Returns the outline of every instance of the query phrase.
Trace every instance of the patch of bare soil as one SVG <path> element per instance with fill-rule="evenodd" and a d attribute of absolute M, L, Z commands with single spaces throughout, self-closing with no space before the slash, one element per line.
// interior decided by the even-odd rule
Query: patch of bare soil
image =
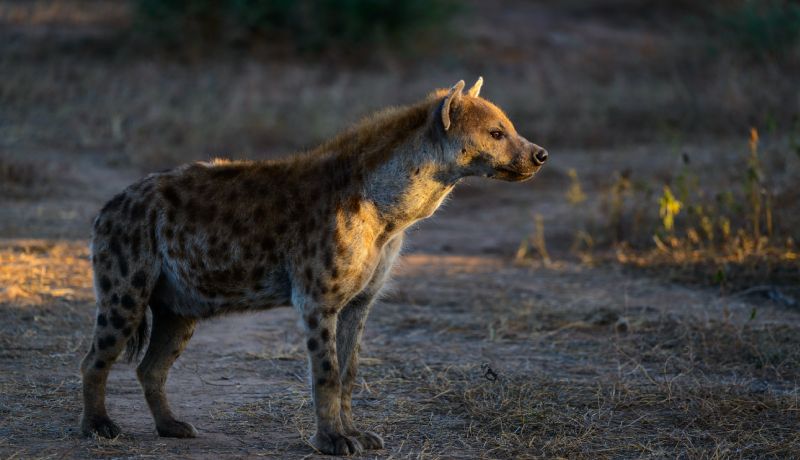
<path fill-rule="evenodd" d="M 563 170 L 551 167 L 540 179 L 524 185 L 483 182 L 466 183 L 443 210 L 413 231 L 392 287 L 373 310 L 364 339 L 360 383 L 353 400 L 360 423 L 384 436 L 387 448 L 365 457 L 490 458 L 790 457 L 800 451 L 798 380 L 800 373 L 800 312 L 761 298 L 721 296 L 713 290 L 682 286 L 607 266 L 593 267 L 558 260 L 548 266 L 513 264 L 513 255 L 521 238 L 531 230 L 531 208 L 542 214 L 556 240 L 571 225 L 569 208 L 555 197 L 563 193 Z M 54 221 L 47 212 L 23 214 L 30 233 L 4 223 L 0 245 L 0 458 L 172 457 L 189 458 L 251 457 L 308 458 L 314 451 L 305 441 L 314 431 L 305 357 L 294 312 L 287 308 L 202 322 L 189 347 L 172 370 L 167 386 L 175 411 L 200 430 L 198 439 L 180 440 L 158 438 L 131 365 L 115 364 L 108 387 L 108 409 L 125 433 L 115 440 L 79 438 L 79 362 L 88 345 L 94 313 L 86 236 L 92 212 L 131 175 L 88 163 L 82 173 L 105 178 L 100 189 L 74 187 L 69 194 L 48 195 L 35 204 L 46 209 L 76 209 L 69 219 Z M 0 212 L 11 215 L 26 207 L 18 201 L 3 201 Z M 583 159 L 573 155 L 565 164 Z"/>

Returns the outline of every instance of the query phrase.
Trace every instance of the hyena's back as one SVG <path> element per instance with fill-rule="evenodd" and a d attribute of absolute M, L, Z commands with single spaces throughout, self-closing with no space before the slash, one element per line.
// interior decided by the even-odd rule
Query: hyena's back
<path fill-rule="evenodd" d="M 289 235 L 298 231 L 294 214 L 287 215 L 286 202 L 295 194 L 286 180 L 285 166 L 278 164 L 253 166 L 245 163 L 214 165 L 198 164 L 168 172 L 151 175 L 123 191 L 105 206 L 96 220 L 92 248 L 99 305 L 149 304 L 151 308 L 165 308 L 179 315 L 197 318 L 240 309 L 257 309 L 290 304 L 290 284 L 285 262 L 292 248 L 284 243 Z"/>

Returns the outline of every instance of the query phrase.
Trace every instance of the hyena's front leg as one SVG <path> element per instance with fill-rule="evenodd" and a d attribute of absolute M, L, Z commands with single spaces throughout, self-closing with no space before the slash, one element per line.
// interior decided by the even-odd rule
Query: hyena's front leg
<path fill-rule="evenodd" d="M 341 421 L 344 429 L 347 434 L 354 437 L 367 449 L 383 449 L 383 439 L 375 433 L 357 429 L 353 421 L 351 400 L 358 366 L 358 355 L 360 347 L 360 341 L 369 310 L 375 296 L 373 292 L 365 291 L 360 294 L 350 301 L 340 314 L 338 319 L 336 336 L 337 344 L 338 360 L 341 364 Z"/>
<path fill-rule="evenodd" d="M 353 421 L 351 399 L 358 367 L 358 355 L 360 347 L 360 341 L 371 306 L 388 278 L 392 267 L 400 251 L 403 240 L 403 235 L 399 234 L 387 243 L 382 250 L 380 261 L 377 266 L 370 281 L 362 292 L 348 302 L 339 314 L 336 335 L 338 358 L 341 368 L 342 389 L 341 394 L 341 421 L 346 433 L 358 439 L 362 446 L 368 449 L 380 449 L 384 446 L 382 438 L 373 432 L 358 430 Z"/>
<path fill-rule="evenodd" d="M 306 330 L 306 345 L 310 361 L 312 393 L 316 415 L 316 432 L 309 442 L 322 453 L 337 455 L 347 455 L 360 453 L 363 449 L 358 440 L 348 435 L 343 426 L 340 416 L 342 387 L 336 345 L 337 317 L 334 309 L 327 309 L 320 306 L 300 310 L 306 312 L 304 319 Z"/>

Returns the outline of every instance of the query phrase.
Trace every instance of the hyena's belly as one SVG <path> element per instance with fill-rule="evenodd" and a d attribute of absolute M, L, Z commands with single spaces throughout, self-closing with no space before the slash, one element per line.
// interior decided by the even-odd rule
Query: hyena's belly
<path fill-rule="evenodd" d="M 278 267 L 267 269 L 255 269 L 247 271 L 235 265 L 226 267 L 196 271 L 188 271 L 173 263 L 164 263 L 161 274 L 151 297 L 151 307 L 167 308 L 177 314 L 190 317 L 208 317 L 231 312 L 250 310 L 260 310 L 289 305 L 291 300 L 291 287 L 288 275 Z"/>

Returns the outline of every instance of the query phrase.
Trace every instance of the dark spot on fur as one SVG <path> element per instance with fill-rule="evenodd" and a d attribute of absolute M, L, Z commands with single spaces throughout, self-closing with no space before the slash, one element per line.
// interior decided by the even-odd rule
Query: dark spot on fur
<path fill-rule="evenodd" d="M 208 206 L 202 207 L 198 215 L 199 220 L 205 223 L 211 223 L 215 219 L 217 212 L 217 207 L 213 204 L 209 204 Z"/>
<path fill-rule="evenodd" d="M 281 235 L 284 234 L 287 230 L 288 224 L 282 221 L 277 224 L 275 228 L 276 232 L 277 235 Z"/>
<path fill-rule="evenodd" d="M 332 363 L 328 360 L 323 360 L 321 364 L 321 366 L 322 370 L 326 371 L 330 371 L 332 367 L 331 364 Z"/>
<path fill-rule="evenodd" d="M 243 169 L 231 166 L 219 166 L 209 169 L 216 178 L 227 179 L 231 179 L 236 177 L 240 175 L 243 171 Z"/>
<path fill-rule="evenodd" d="M 316 329 L 318 326 L 318 321 L 316 316 L 310 315 L 307 319 L 307 324 L 310 330 L 311 329 Z"/>
<path fill-rule="evenodd" d="M 116 294 L 112 294 L 110 301 L 111 305 L 115 305 L 119 303 L 119 296 Z"/>
<path fill-rule="evenodd" d="M 231 224 L 234 220 L 235 216 L 234 217 L 234 212 L 232 209 L 228 209 L 224 211 L 223 211 L 220 217 L 221 217 L 223 223 L 227 224 Z"/>
<path fill-rule="evenodd" d="M 131 310 L 135 307 L 135 302 L 133 298 L 128 294 L 126 294 L 122 296 L 121 301 L 121 306 L 125 308 Z"/>
<path fill-rule="evenodd" d="M 320 335 L 322 340 L 327 342 L 328 341 L 330 340 L 330 331 L 327 329 L 322 329 Z"/>
<path fill-rule="evenodd" d="M 102 350 L 114 345 L 116 342 L 116 337 L 112 335 L 108 335 L 103 338 L 99 339 L 97 344 L 99 349 Z"/>
<path fill-rule="evenodd" d="M 143 219 L 145 215 L 146 207 L 145 202 L 138 202 L 132 206 L 130 212 L 130 216 L 131 220 L 135 222 Z"/>
<path fill-rule="evenodd" d="M 385 226 L 385 230 L 388 234 L 389 233 L 395 230 L 396 227 L 394 223 L 390 222 L 388 222 Z"/>
<path fill-rule="evenodd" d="M 124 193 L 121 193 L 116 195 L 116 196 L 105 204 L 101 211 L 101 214 L 104 214 L 117 208 L 118 208 L 124 199 Z"/>
<path fill-rule="evenodd" d="M 275 239 L 269 234 L 267 234 L 262 237 L 261 242 L 261 247 L 263 251 L 268 252 L 273 250 L 275 246 Z"/>
<path fill-rule="evenodd" d="M 317 385 L 320 386 L 326 386 L 328 383 L 328 379 L 324 377 L 320 377 L 317 381 Z"/>
<path fill-rule="evenodd" d="M 359 213 L 361 206 L 361 201 L 360 196 L 356 195 L 352 195 L 348 200 L 346 204 L 347 210 L 352 213 Z"/>
<path fill-rule="evenodd" d="M 109 248 L 116 258 L 119 266 L 120 274 L 124 277 L 126 277 L 128 273 L 128 265 L 126 260 L 123 254 L 122 249 L 116 237 L 112 237 L 109 243 Z"/>
<path fill-rule="evenodd" d="M 194 185 L 194 181 L 193 177 L 188 175 L 184 175 L 180 180 L 180 187 L 183 189 L 190 189 Z"/>
<path fill-rule="evenodd" d="M 259 281 L 263 278 L 265 271 L 264 267 L 259 265 L 259 266 L 254 267 L 251 273 L 251 279 L 255 282 Z"/>
<path fill-rule="evenodd" d="M 95 363 L 95 367 L 98 369 L 102 369 L 105 368 L 106 364 L 103 360 L 97 360 Z"/>
<path fill-rule="evenodd" d="M 155 209 L 152 209 L 148 217 L 148 229 L 150 241 L 150 246 L 152 254 L 157 254 L 156 224 L 157 226 L 157 215 Z"/>
<path fill-rule="evenodd" d="M 100 287 L 102 291 L 104 293 L 109 291 L 111 287 L 111 282 L 109 278 L 105 276 L 102 276 L 100 280 Z"/>
<path fill-rule="evenodd" d="M 124 329 L 122 331 L 125 336 L 128 337 L 131 335 L 132 331 L 131 327 L 127 326 L 129 327 L 124 327 Z"/>
<path fill-rule="evenodd" d="M 169 204 L 174 207 L 179 207 L 181 203 L 181 199 L 177 191 L 174 187 L 168 185 L 163 187 L 161 191 L 162 196 L 166 199 Z"/>
<path fill-rule="evenodd" d="M 133 287 L 140 288 L 145 288 L 147 281 L 147 277 L 144 271 L 139 270 L 133 275 L 131 283 Z"/>
<path fill-rule="evenodd" d="M 107 324 L 107 320 L 104 314 L 100 313 L 102 314 L 98 314 L 97 319 L 97 324 L 102 327 L 105 327 Z"/>
<path fill-rule="evenodd" d="M 316 339 L 312 338 L 309 338 L 307 342 L 307 348 L 311 351 L 315 351 L 318 347 L 318 343 Z"/>
<path fill-rule="evenodd" d="M 132 231 L 130 245 L 131 243 L 131 248 L 132 252 L 131 256 L 133 260 L 137 260 L 139 256 L 141 243 L 141 234 L 137 227 Z"/>
<path fill-rule="evenodd" d="M 116 310 L 112 309 L 111 320 L 112 325 L 117 329 L 122 329 L 126 324 L 126 319 L 120 315 L 119 314 Z"/>
<path fill-rule="evenodd" d="M 129 213 L 128 212 L 130 207 L 131 202 L 131 198 L 126 196 L 122 203 L 121 209 L 120 213 L 124 215 Z"/>
<path fill-rule="evenodd" d="M 238 219 L 235 219 L 230 223 L 233 234 L 237 236 L 241 236 L 246 234 L 248 229 L 246 224 L 242 221 Z"/>

